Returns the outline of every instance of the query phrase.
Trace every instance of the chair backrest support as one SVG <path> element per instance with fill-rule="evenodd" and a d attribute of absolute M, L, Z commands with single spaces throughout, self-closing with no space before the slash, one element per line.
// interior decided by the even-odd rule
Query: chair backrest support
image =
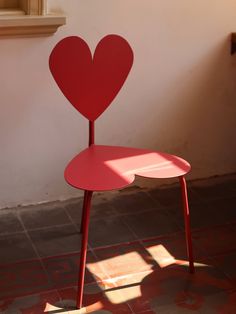
<path fill-rule="evenodd" d="M 89 121 L 89 146 L 93 145 L 94 143 L 95 145 L 95 122 L 93 121 Z"/>

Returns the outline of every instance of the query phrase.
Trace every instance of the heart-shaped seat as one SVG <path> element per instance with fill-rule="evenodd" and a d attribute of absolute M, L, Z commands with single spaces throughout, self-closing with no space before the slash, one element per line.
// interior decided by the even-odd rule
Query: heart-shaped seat
<path fill-rule="evenodd" d="M 176 156 L 160 152 L 143 149 L 115 146 L 91 145 L 90 147 L 84 150 L 75 157 L 72 160 L 65 169 L 65 178 L 68 183 L 74 187 L 79 189 L 91 191 L 103 191 L 123 188 L 131 184 L 135 180 L 135 175 L 150 178 L 169 178 L 182 176 L 188 172 L 191 168 L 188 162 Z"/>
<path fill-rule="evenodd" d="M 49 62 L 51 73 L 62 92 L 69 101 L 83 116 L 89 120 L 89 147 L 75 156 L 65 169 L 65 179 L 73 187 L 84 190 L 84 198 L 81 233 L 82 233 L 81 256 L 79 272 L 77 305 L 78 309 L 82 307 L 82 302 L 89 227 L 89 215 L 92 195 L 94 191 L 103 191 L 123 188 L 133 182 L 136 175 L 151 178 L 165 178 L 178 177 L 181 183 L 184 212 L 187 250 L 188 254 L 190 273 L 194 272 L 188 203 L 186 182 L 184 176 L 190 169 L 189 163 L 181 158 L 176 156 L 152 150 L 113 146 L 95 145 L 95 135 L 94 122 L 106 109 L 112 102 L 122 87 L 131 69 L 133 62 L 133 52 L 128 42 L 123 38 L 117 35 L 108 35 L 101 40 L 95 50 L 93 57 L 86 42 L 81 38 L 74 36 L 65 38 L 58 43 L 51 53 Z"/>

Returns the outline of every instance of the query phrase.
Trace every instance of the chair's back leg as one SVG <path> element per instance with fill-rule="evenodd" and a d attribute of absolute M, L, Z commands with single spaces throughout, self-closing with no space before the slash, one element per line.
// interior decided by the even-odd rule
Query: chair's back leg
<path fill-rule="evenodd" d="M 86 261 L 87 249 L 88 241 L 89 221 L 91 202 L 91 200 L 93 192 L 91 191 L 85 191 L 84 198 L 83 212 L 82 225 L 82 234 L 81 249 L 80 260 L 79 273 L 78 284 L 77 305 L 78 310 L 82 307 L 82 303 L 84 286 L 84 281 L 85 271 Z"/>
<path fill-rule="evenodd" d="M 195 272 L 193 256 L 192 241 L 191 234 L 190 219 L 189 206 L 188 202 L 187 185 L 184 176 L 180 176 L 182 177 L 179 177 L 182 193 L 183 207 L 184 211 L 185 231 L 186 239 L 187 251 L 189 262 L 189 269 L 190 273 L 194 273 Z"/>

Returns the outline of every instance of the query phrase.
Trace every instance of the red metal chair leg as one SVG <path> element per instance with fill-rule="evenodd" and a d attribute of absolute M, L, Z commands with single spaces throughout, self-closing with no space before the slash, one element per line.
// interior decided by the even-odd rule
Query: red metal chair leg
<path fill-rule="evenodd" d="M 83 218 L 83 226 L 82 241 L 80 259 L 79 273 L 78 284 L 77 304 L 77 308 L 80 309 L 82 306 L 84 283 L 85 270 L 86 262 L 87 249 L 88 239 L 89 221 L 91 202 L 91 200 L 93 192 L 91 191 L 87 191 L 86 196 L 84 199 Z"/>
<path fill-rule="evenodd" d="M 188 201 L 187 186 L 184 176 L 179 177 L 179 178 L 182 191 L 182 196 L 184 213 L 185 229 L 186 241 L 188 258 L 189 260 L 189 269 L 190 273 L 194 273 L 195 272 L 193 256 L 192 241 L 191 234 L 190 221 L 190 217 Z"/>
<path fill-rule="evenodd" d="M 85 216 L 86 208 L 87 200 L 88 192 L 86 189 L 84 192 L 83 206 L 82 213 L 81 224 L 80 229 L 80 233 L 83 233 L 84 227 L 84 223 L 86 215 Z"/>

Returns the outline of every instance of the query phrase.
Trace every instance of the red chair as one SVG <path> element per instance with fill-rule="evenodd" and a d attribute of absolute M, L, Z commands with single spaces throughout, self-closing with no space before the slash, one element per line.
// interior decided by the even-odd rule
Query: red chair
<path fill-rule="evenodd" d="M 181 183 L 184 212 L 187 250 L 189 262 L 189 271 L 193 273 L 194 269 L 187 190 L 186 183 L 184 176 L 191 168 L 188 162 L 176 156 L 150 150 L 124 147 L 95 145 L 95 131 L 94 127 L 95 121 L 105 110 L 113 100 L 123 85 L 129 73 L 133 63 L 133 52 L 127 41 L 118 35 L 109 35 L 100 40 L 93 57 L 87 44 L 79 37 L 68 37 L 60 41 L 53 50 L 50 56 L 50 69 L 54 78 L 62 92 L 69 101 L 83 116 L 89 120 L 89 147 L 75 156 L 65 169 L 65 179 L 72 186 L 78 189 L 84 190 L 84 198 L 81 228 L 82 238 L 81 255 L 79 273 L 77 307 L 82 308 L 85 267 L 87 250 L 90 208 L 93 191 L 105 191 L 123 188 L 131 184 L 135 180 L 135 175 L 150 178 L 165 178 L 178 177 Z"/>

